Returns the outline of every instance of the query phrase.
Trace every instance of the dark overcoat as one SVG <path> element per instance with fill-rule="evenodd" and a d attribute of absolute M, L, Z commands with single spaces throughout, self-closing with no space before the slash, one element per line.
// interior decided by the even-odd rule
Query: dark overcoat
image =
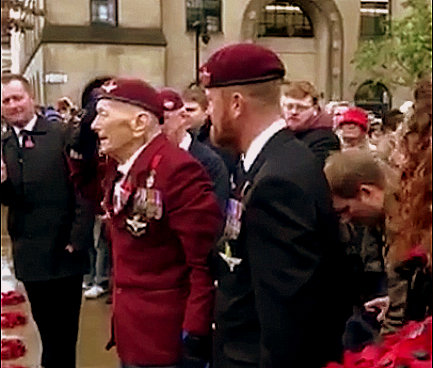
<path fill-rule="evenodd" d="M 23 281 L 43 281 L 87 273 L 88 267 L 88 256 L 87 247 L 92 245 L 94 213 L 89 203 L 75 194 L 70 178 L 70 172 L 65 151 L 67 132 L 64 125 L 49 122 L 39 117 L 33 131 L 34 148 L 20 147 L 15 133 L 11 127 L 2 135 L 2 157 L 6 164 L 8 178 L 1 186 L 1 202 L 8 207 L 8 229 L 12 242 L 15 271 L 17 278 Z M 71 253 L 64 249 L 69 243 L 77 250 Z"/>
<path fill-rule="evenodd" d="M 266 144 L 246 175 L 247 184 L 242 184 L 244 210 L 238 240 L 230 240 L 231 257 L 239 263 L 231 272 L 228 264 L 220 253 L 224 252 L 221 242 L 216 261 L 218 285 L 216 303 L 216 357 L 215 367 L 220 368 L 261 366 L 266 368 L 309 367 L 322 367 L 325 362 L 336 357 L 340 350 L 345 317 L 339 315 L 339 300 L 342 296 L 337 274 L 342 253 L 338 246 L 337 233 L 337 222 L 332 210 L 330 193 L 323 173 L 311 151 L 288 130 L 283 130 L 274 135 Z"/>
<path fill-rule="evenodd" d="M 130 196 L 126 204 L 117 214 L 113 214 L 110 221 L 114 274 L 113 332 L 118 354 L 123 363 L 144 366 L 169 366 L 180 362 L 182 350 L 181 340 L 182 330 L 198 336 L 209 335 L 214 297 L 213 283 L 209 270 L 209 256 L 216 237 L 221 228 L 222 216 L 208 176 L 201 165 L 187 152 L 173 145 L 161 134 L 151 141 L 134 163 L 126 180 Z M 126 220 L 134 214 L 134 195 L 145 186 L 152 169 L 155 173 L 152 188 L 161 192 L 163 213 L 160 219 L 153 218 L 148 221 L 145 233 L 136 236 L 126 227 Z M 104 206 L 110 214 L 113 210 L 112 198 L 116 171 L 114 163 L 109 162 L 107 169 Z"/>

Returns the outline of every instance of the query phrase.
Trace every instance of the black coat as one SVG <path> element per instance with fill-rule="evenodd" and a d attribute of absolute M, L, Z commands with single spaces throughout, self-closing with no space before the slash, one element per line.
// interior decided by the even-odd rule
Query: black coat
<path fill-rule="evenodd" d="M 217 196 L 218 202 L 223 211 L 225 210 L 226 201 L 228 200 L 230 192 L 230 184 L 228 171 L 224 162 L 220 156 L 210 148 L 204 144 L 198 141 L 197 137 L 192 137 L 192 142 L 189 149 L 190 154 L 198 160 L 205 168 L 213 183 L 215 195 Z"/>
<path fill-rule="evenodd" d="M 242 366 L 279 367 L 322 367 L 329 359 L 337 359 L 341 348 L 341 337 L 344 326 L 345 316 L 339 315 L 339 300 L 342 295 L 337 273 L 342 253 L 338 245 L 338 225 L 332 210 L 330 193 L 324 176 L 312 153 L 289 130 L 283 130 L 269 140 L 247 174 L 247 179 L 251 184 L 243 199 L 245 206 L 238 240 L 230 241 L 232 256 L 243 260 L 231 273 L 223 257 L 216 255 L 216 268 L 218 283 L 216 306 L 216 368 L 225 368 Z M 219 251 L 223 252 L 224 241 L 221 241 Z"/>
<path fill-rule="evenodd" d="M 33 131 L 34 148 L 20 148 L 16 134 L 11 127 L 2 136 L 2 157 L 6 164 L 8 178 L 1 186 L 1 202 L 8 207 L 8 229 L 12 242 L 15 271 L 17 278 L 23 281 L 42 281 L 86 273 L 88 268 L 88 256 L 87 247 L 92 245 L 94 212 L 92 206 L 81 198 L 75 196 L 73 186 L 70 181 L 68 165 L 64 151 L 66 139 L 66 131 L 63 125 L 46 121 L 39 117 Z M 72 244 L 76 250 L 72 254 L 64 250 L 67 244 Z"/>
<path fill-rule="evenodd" d="M 340 142 L 337 136 L 333 133 L 332 129 L 320 128 L 303 131 L 297 132 L 296 131 L 295 136 L 305 144 L 312 151 L 323 167 L 328 156 L 334 151 L 340 151 Z"/>

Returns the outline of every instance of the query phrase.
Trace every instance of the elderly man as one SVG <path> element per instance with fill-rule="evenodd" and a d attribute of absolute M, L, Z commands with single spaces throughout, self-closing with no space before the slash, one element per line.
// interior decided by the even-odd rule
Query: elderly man
<path fill-rule="evenodd" d="M 66 163 L 65 144 L 67 136 L 65 125 L 51 122 L 35 114 L 35 103 L 29 82 L 23 76 L 4 74 L 2 78 L 2 116 L 8 124 L 8 129 L 2 136 L 2 159 L 1 200 L 8 208 L 8 229 L 12 242 L 16 277 L 24 283 L 31 305 L 33 315 L 39 329 L 43 346 L 42 365 L 46 368 L 70 367 L 75 368 L 75 354 L 82 292 L 81 287 L 84 273 L 88 270 L 88 256 L 86 248 L 92 245 L 93 208 L 74 192 L 70 179 L 70 169 Z"/>
<path fill-rule="evenodd" d="M 123 367 L 205 367 L 207 357 L 207 345 L 213 305 L 213 284 L 208 265 L 208 257 L 220 227 L 221 215 L 212 189 L 212 185 L 202 166 L 183 150 L 170 143 L 161 132 L 163 109 L 160 96 L 150 85 L 138 79 L 114 79 L 105 86 L 97 104 L 97 116 L 91 127 L 98 134 L 101 151 L 113 159 L 108 165 L 105 181 L 106 187 L 104 206 L 109 217 L 113 256 L 114 292 L 113 327 L 114 339 Z"/>
<path fill-rule="evenodd" d="M 212 125 L 211 136 L 218 145 L 230 147 L 243 156 L 237 186 L 229 202 L 226 226 L 215 258 L 218 283 L 216 300 L 215 367 L 321 367 L 338 353 L 344 318 L 339 320 L 338 282 L 334 273 L 339 258 L 337 250 L 337 221 L 332 215 L 331 200 L 325 178 L 311 151 L 288 130 L 280 112 L 280 81 L 285 72 L 283 65 L 274 52 L 254 44 L 236 44 L 217 51 L 201 68 L 202 82 L 206 88 Z"/>

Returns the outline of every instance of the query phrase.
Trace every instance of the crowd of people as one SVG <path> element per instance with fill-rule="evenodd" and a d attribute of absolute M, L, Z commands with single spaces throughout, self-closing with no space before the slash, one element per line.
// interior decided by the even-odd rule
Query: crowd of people
<path fill-rule="evenodd" d="M 270 368 L 344 366 L 348 352 L 356 355 L 395 333 L 411 321 L 425 321 L 432 313 L 431 213 L 432 209 L 431 154 L 432 144 L 431 115 L 432 79 L 424 76 L 414 88 L 414 102 L 410 111 L 391 110 L 379 117 L 346 101 L 323 106 L 318 92 L 310 81 L 286 81 L 284 64 L 273 51 L 254 44 L 235 44 L 216 51 L 200 68 L 200 82 L 180 91 L 167 87 L 158 90 L 143 80 L 111 76 L 97 77 L 85 86 L 80 107 L 65 96 L 53 107 L 36 106 L 29 81 L 19 75 L 2 75 L 2 127 L 1 202 L 8 207 L 8 230 L 12 241 L 15 274 L 25 285 L 43 344 L 43 368 L 76 367 L 75 354 L 82 294 L 91 300 L 109 292 L 112 300 L 112 332 L 106 348 L 116 347 L 122 368 L 224 368 L 257 367 Z M 430 351 L 419 345 L 413 359 L 431 362 L 431 322 L 421 325 L 430 330 Z"/>

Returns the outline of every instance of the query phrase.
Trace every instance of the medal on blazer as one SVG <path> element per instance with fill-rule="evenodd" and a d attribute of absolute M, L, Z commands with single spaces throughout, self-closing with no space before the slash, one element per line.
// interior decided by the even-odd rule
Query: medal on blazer
<path fill-rule="evenodd" d="M 113 211 L 115 215 L 117 214 L 124 208 L 128 201 L 131 195 L 133 190 L 131 181 L 130 180 L 129 175 L 120 185 L 116 183 L 114 188 L 113 195 Z"/>
<path fill-rule="evenodd" d="M 241 220 L 242 216 L 243 208 L 242 202 L 233 198 L 230 198 L 227 203 L 226 218 L 226 222 L 224 232 L 224 237 L 228 239 L 237 239 L 239 235 L 241 226 Z"/>
<path fill-rule="evenodd" d="M 154 188 L 156 172 L 156 168 L 158 165 L 161 158 L 161 155 L 156 155 L 152 161 L 149 174 L 146 180 L 146 187 L 140 187 L 136 188 L 132 205 L 132 214 L 125 219 L 126 228 L 133 236 L 138 237 L 143 235 L 146 233 L 148 225 L 151 220 L 158 220 L 162 218 L 163 211 L 162 196 L 161 192 Z"/>

